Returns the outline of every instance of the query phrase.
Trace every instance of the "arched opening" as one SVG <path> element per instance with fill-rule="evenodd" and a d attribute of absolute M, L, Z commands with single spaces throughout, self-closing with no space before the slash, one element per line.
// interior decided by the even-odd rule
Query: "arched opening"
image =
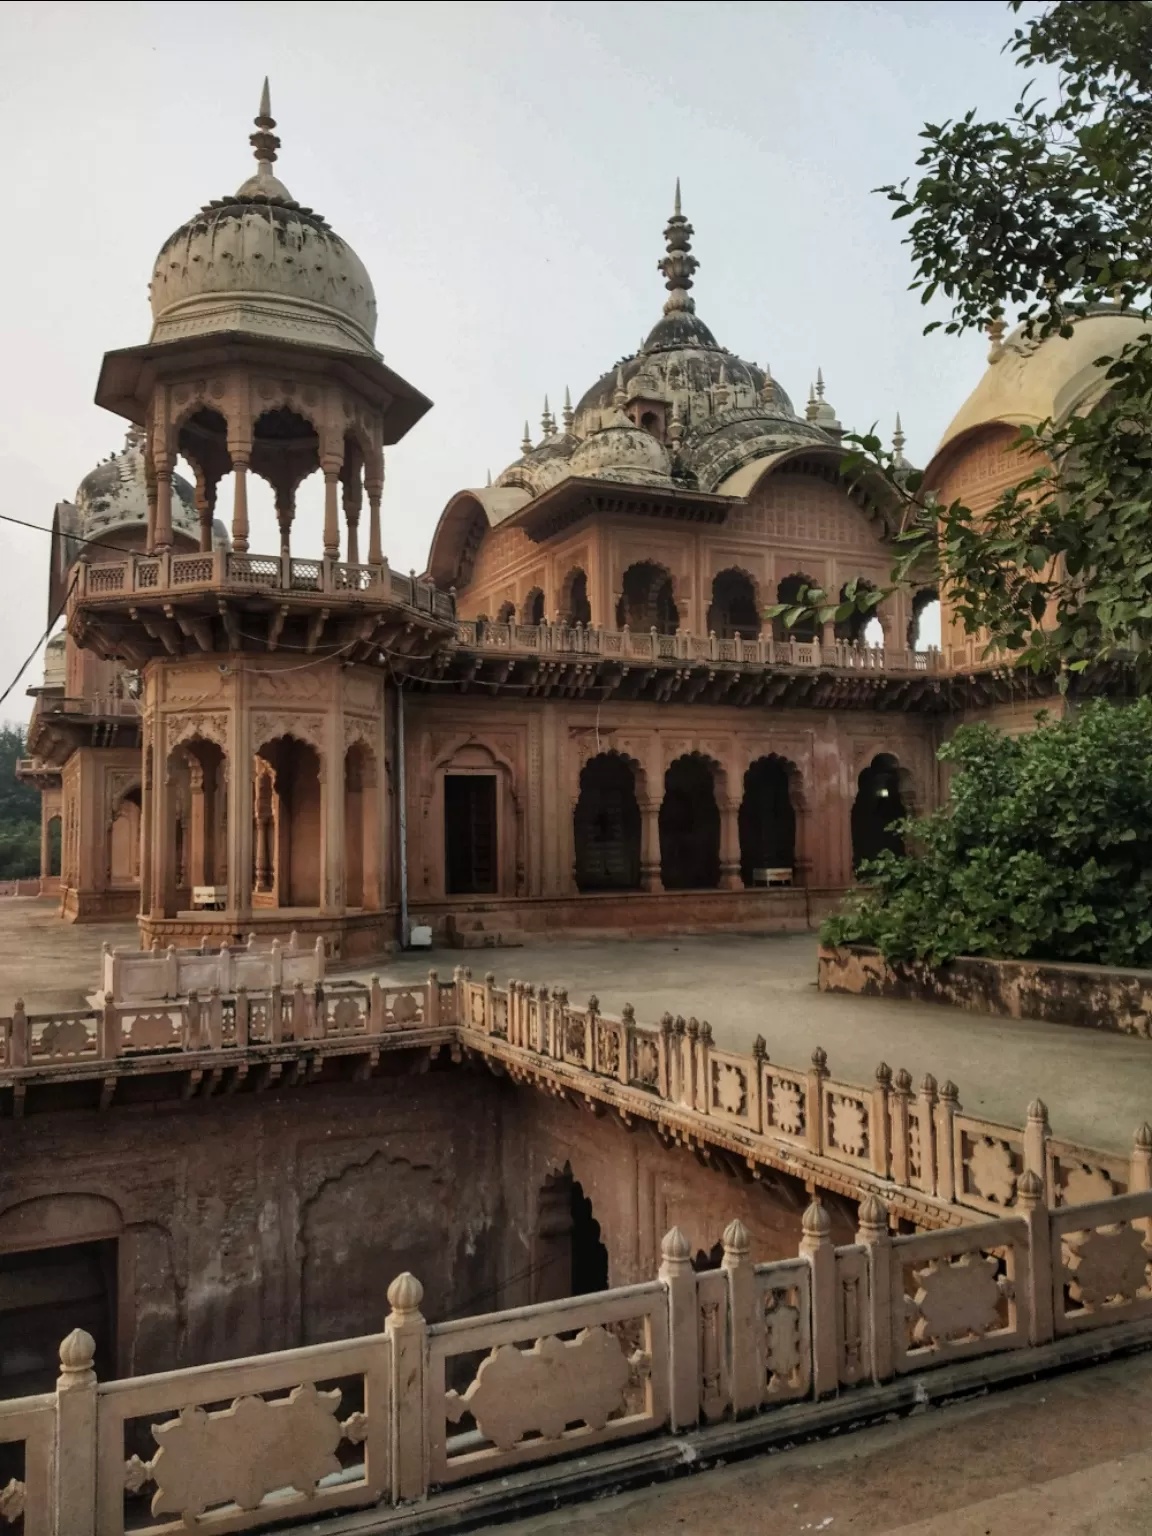
<path fill-rule="evenodd" d="M 844 643 L 871 644 L 877 643 L 867 638 L 870 626 L 874 624 L 880 631 L 880 644 L 883 645 L 883 631 L 873 613 L 855 609 L 845 619 L 836 621 L 834 631 L 836 640 Z M 857 592 L 869 592 L 875 590 L 873 584 L 865 580 L 858 580 L 857 585 Z M 840 589 L 839 603 L 847 601 L 848 583 Z"/>
<path fill-rule="evenodd" d="M 345 901 L 347 906 L 375 911 L 381 907 L 379 831 L 376 756 L 363 741 L 352 743 L 345 755 L 344 789 L 345 799 Z"/>
<path fill-rule="evenodd" d="M 290 735 L 282 735 L 259 746 L 256 765 L 257 849 L 255 886 L 259 892 L 262 871 L 268 884 L 261 906 L 317 908 L 321 905 L 323 825 L 319 754 L 313 745 Z M 266 839 L 263 849 L 259 846 L 261 838 Z"/>
<path fill-rule="evenodd" d="M 791 792 L 791 776 L 794 770 L 784 759 L 772 754 L 752 762 L 744 776 L 744 791 L 738 815 L 742 881 L 745 887 L 787 883 L 794 879 L 796 831 L 796 815 Z"/>
<path fill-rule="evenodd" d="M 738 569 L 728 569 L 716 574 L 712 584 L 712 598 L 707 617 L 707 629 L 721 638 L 755 639 L 760 635 L 761 621 L 755 585 L 747 573 Z"/>
<path fill-rule="evenodd" d="M 226 830 L 225 753 L 216 742 L 195 736 L 175 747 L 168 757 L 166 780 L 167 800 L 167 825 L 162 829 L 166 841 L 162 863 L 166 888 L 157 894 L 166 916 L 191 909 L 194 888 L 226 884 Z"/>
<path fill-rule="evenodd" d="M 915 651 L 939 650 L 941 646 L 941 606 L 936 587 L 920 588 L 913 596 L 911 617 L 908 628 L 908 647 Z"/>
<path fill-rule="evenodd" d="M 597 1292 L 608 1288 L 608 1252 L 601 1239 L 601 1229 L 593 1214 L 591 1202 L 573 1176 L 570 1164 L 566 1163 L 562 1173 L 549 1174 L 539 1192 L 532 1269 L 532 1302 L 538 1302 Z"/>
<path fill-rule="evenodd" d="M 662 566 L 647 561 L 634 564 L 623 573 L 622 594 L 617 605 L 617 627 L 645 631 L 655 628 L 659 634 L 674 635 L 679 627 L 679 613 L 675 600 L 671 574 Z"/>
<path fill-rule="evenodd" d="M 720 817 L 716 799 L 713 771 L 709 760 L 694 752 L 676 759 L 665 773 L 665 791 L 659 814 L 659 827 L 662 883 L 665 889 L 712 889 L 718 887 L 720 868 Z"/>
<path fill-rule="evenodd" d="M 522 611 L 522 623 L 529 625 L 539 625 L 545 623 L 545 616 L 544 593 L 538 588 L 532 588 L 525 600 Z"/>
<path fill-rule="evenodd" d="M 586 627 L 591 624 L 591 609 L 588 594 L 588 578 L 584 569 L 576 568 L 566 578 L 562 588 L 558 618 L 559 623 L 569 625 L 581 624 Z"/>
<path fill-rule="evenodd" d="M 574 814 L 575 853 L 575 875 L 578 891 L 640 889 L 641 818 L 636 796 L 634 771 L 630 762 L 618 753 L 602 753 L 586 763 L 580 775 L 580 794 Z"/>
<path fill-rule="evenodd" d="M 140 870 L 141 790 L 137 785 L 126 792 L 115 807 L 108 835 L 108 876 L 110 885 L 116 887 L 130 887 L 138 883 Z"/>
<path fill-rule="evenodd" d="M 251 470 L 272 488 L 279 533 L 280 553 L 289 554 L 291 529 L 295 517 L 298 488 L 305 479 L 320 468 L 318 433 L 313 423 L 292 409 L 282 406 L 263 412 L 254 422 Z"/>
<path fill-rule="evenodd" d="M 515 618 L 515 603 L 508 601 L 500 605 L 497 614 L 497 622 L 503 624 L 508 624 L 514 622 Z"/>
<path fill-rule="evenodd" d="M 901 789 L 901 772 L 897 759 L 890 754 L 880 753 L 859 773 L 857 794 L 851 813 L 851 828 L 854 871 L 886 850 L 901 855 L 904 851 L 904 841 L 894 825 L 907 814 Z"/>
<path fill-rule="evenodd" d="M 190 415 L 181 426 L 178 436 L 178 449 L 193 469 L 195 480 L 195 496 L 200 523 L 199 547 L 204 553 L 212 548 L 212 525 L 221 485 L 232 472 L 233 466 L 227 443 L 227 422 L 221 413 L 211 408 L 202 407 Z"/>
<path fill-rule="evenodd" d="M 773 621 L 774 637 L 778 640 L 792 640 L 810 642 L 817 638 L 818 627 L 815 613 L 810 612 L 799 618 L 791 628 L 785 628 L 784 615 L 777 616 Z M 777 584 L 776 603 L 794 605 L 798 603 L 801 591 L 811 588 L 814 584 L 812 578 L 802 573 L 796 573 L 785 577 Z"/>
<path fill-rule="evenodd" d="M 49 877 L 55 878 L 60 877 L 62 870 L 62 816 L 56 815 L 49 820 L 47 830 L 47 867 L 45 874 Z"/>

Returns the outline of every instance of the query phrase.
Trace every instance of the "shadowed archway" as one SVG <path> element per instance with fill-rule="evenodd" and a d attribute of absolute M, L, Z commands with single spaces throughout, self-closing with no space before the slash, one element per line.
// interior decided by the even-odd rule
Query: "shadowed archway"
<path fill-rule="evenodd" d="M 720 883 L 720 815 L 715 792 L 714 771 L 708 759 L 696 752 L 676 759 L 666 771 L 664 796 L 659 813 L 659 826 L 662 884 L 666 890 L 689 889 L 715 889 Z"/>
<path fill-rule="evenodd" d="M 613 751 L 591 758 L 581 771 L 579 797 L 574 814 L 575 866 L 576 886 L 581 891 L 640 889 L 641 816 L 637 800 L 634 768 L 627 758 Z"/>

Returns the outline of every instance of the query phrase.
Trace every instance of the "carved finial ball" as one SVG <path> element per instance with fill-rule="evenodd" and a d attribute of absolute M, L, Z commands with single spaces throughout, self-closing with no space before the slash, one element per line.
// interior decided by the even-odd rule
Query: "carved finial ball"
<path fill-rule="evenodd" d="M 922 1081 L 921 1090 L 925 1095 L 934 1095 L 937 1091 L 937 1081 L 931 1073 L 927 1073 Z"/>
<path fill-rule="evenodd" d="M 826 1067 L 827 1061 L 827 1053 L 823 1048 L 818 1046 L 813 1052 L 811 1060 L 813 1066 L 822 1071 Z"/>
<path fill-rule="evenodd" d="M 670 1012 L 666 1012 L 661 1016 L 660 1025 L 662 1033 L 667 1034 L 671 1033 L 673 1026 L 673 1017 Z"/>
<path fill-rule="evenodd" d="M 588 1004 L 588 1012 L 599 1012 L 600 1004 L 598 997 L 594 994 L 589 997 Z"/>
<path fill-rule="evenodd" d="M 766 1041 L 763 1035 L 757 1035 L 753 1043 L 753 1053 L 754 1057 L 760 1060 L 767 1060 L 767 1050 Z"/>
<path fill-rule="evenodd" d="M 886 1205 L 876 1194 L 872 1193 L 865 1197 L 859 1206 L 858 1219 L 858 1227 L 883 1231 L 887 1229 L 888 1223 L 888 1211 Z"/>
<path fill-rule="evenodd" d="M 60 1362 L 64 1371 L 70 1373 L 82 1373 L 92 1369 L 95 1351 L 95 1342 L 92 1336 L 83 1329 L 74 1328 L 62 1342 L 59 1349 Z"/>
<path fill-rule="evenodd" d="M 388 1288 L 387 1299 L 394 1313 L 405 1315 L 417 1312 L 423 1299 L 424 1289 L 420 1281 L 410 1272 L 403 1272 L 392 1281 Z"/>
<path fill-rule="evenodd" d="M 1152 1125 L 1145 1121 L 1135 1132 L 1134 1145 L 1141 1150 L 1152 1150 Z"/>
<path fill-rule="evenodd" d="M 883 1060 L 876 1068 L 875 1076 L 878 1083 L 883 1084 L 890 1084 L 892 1080 L 892 1070 Z"/>
<path fill-rule="evenodd" d="M 1029 1120 L 1041 1121 L 1046 1122 L 1048 1115 L 1047 1107 L 1043 1100 L 1036 1098 L 1028 1105 L 1027 1114 Z"/>
<path fill-rule="evenodd" d="M 901 1068 L 896 1071 L 894 1078 L 894 1084 L 897 1089 L 902 1092 L 910 1092 L 912 1088 L 912 1078 L 910 1073 L 907 1069 Z"/>
<path fill-rule="evenodd" d="M 951 1080 L 947 1080 L 944 1084 L 941 1090 L 941 1096 L 947 1099 L 956 1100 L 959 1096 L 959 1092 L 958 1088 Z"/>
<path fill-rule="evenodd" d="M 622 1019 L 627 1024 L 633 1024 L 635 1017 L 635 1011 L 634 1006 L 630 1003 L 625 1003 L 622 1008 Z"/>
<path fill-rule="evenodd" d="M 1018 1183 L 1018 1196 L 1028 1199 L 1038 1200 L 1043 1197 L 1044 1190 L 1042 1181 L 1036 1172 L 1028 1168 L 1021 1176 Z"/>
<path fill-rule="evenodd" d="M 494 986 L 496 980 L 494 972 L 489 971 L 485 973 L 484 981 L 487 986 Z"/>
<path fill-rule="evenodd" d="M 821 1237 L 829 1234 L 831 1230 L 831 1219 L 825 1207 L 819 1199 L 815 1198 L 804 1211 L 802 1219 L 802 1228 L 804 1235 L 812 1237 Z"/>
<path fill-rule="evenodd" d="M 662 1255 L 665 1260 L 680 1262 L 690 1259 L 691 1249 L 687 1238 L 678 1226 L 674 1226 L 664 1236 L 661 1247 Z"/>
<path fill-rule="evenodd" d="M 711 1044 L 713 1037 L 712 1028 L 708 1020 L 703 1020 L 700 1026 L 700 1038 L 707 1044 Z"/>
<path fill-rule="evenodd" d="M 722 1242 L 725 1253 L 745 1257 L 750 1251 L 750 1237 L 743 1223 L 738 1218 L 731 1221 L 724 1230 Z"/>

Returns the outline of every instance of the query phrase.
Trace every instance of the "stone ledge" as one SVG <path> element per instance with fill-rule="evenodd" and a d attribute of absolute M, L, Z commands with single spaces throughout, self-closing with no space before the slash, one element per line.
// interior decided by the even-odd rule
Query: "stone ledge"
<path fill-rule="evenodd" d="M 962 956 L 937 968 L 920 963 L 887 963 L 877 950 L 859 945 L 820 948 L 818 963 L 818 984 L 820 991 L 948 1004 L 975 1013 L 1039 1020 L 1152 1038 L 1152 970 L 1114 969 L 1098 965 Z"/>
<path fill-rule="evenodd" d="M 766 1411 L 746 1419 L 715 1424 L 684 1434 L 669 1434 L 505 1476 L 493 1482 L 446 1489 L 408 1508 L 375 1508 L 325 1522 L 328 1536 L 421 1536 L 469 1529 L 478 1525 L 537 1514 L 575 1502 L 600 1498 L 674 1477 L 707 1470 L 711 1466 L 848 1430 L 1027 1382 L 1062 1371 L 1152 1349 L 1152 1323 L 1141 1321 L 1066 1337 L 1047 1344 L 920 1372 L 878 1387 L 850 1388 L 825 1401 L 798 1403 Z"/>

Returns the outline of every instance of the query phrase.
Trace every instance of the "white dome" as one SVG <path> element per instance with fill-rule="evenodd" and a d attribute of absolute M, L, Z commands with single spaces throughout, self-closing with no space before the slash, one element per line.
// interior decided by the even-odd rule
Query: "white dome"
<path fill-rule="evenodd" d="M 78 534 L 87 539 L 97 538 L 111 530 L 135 524 L 146 524 L 148 515 L 147 485 L 145 475 L 142 434 L 136 427 L 128 432 L 123 452 L 113 455 L 86 475 L 77 489 L 74 505 L 79 515 Z M 172 527 L 195 540 L 200 532 L 192 485 L 180 475 L 172 475 Z"/>

